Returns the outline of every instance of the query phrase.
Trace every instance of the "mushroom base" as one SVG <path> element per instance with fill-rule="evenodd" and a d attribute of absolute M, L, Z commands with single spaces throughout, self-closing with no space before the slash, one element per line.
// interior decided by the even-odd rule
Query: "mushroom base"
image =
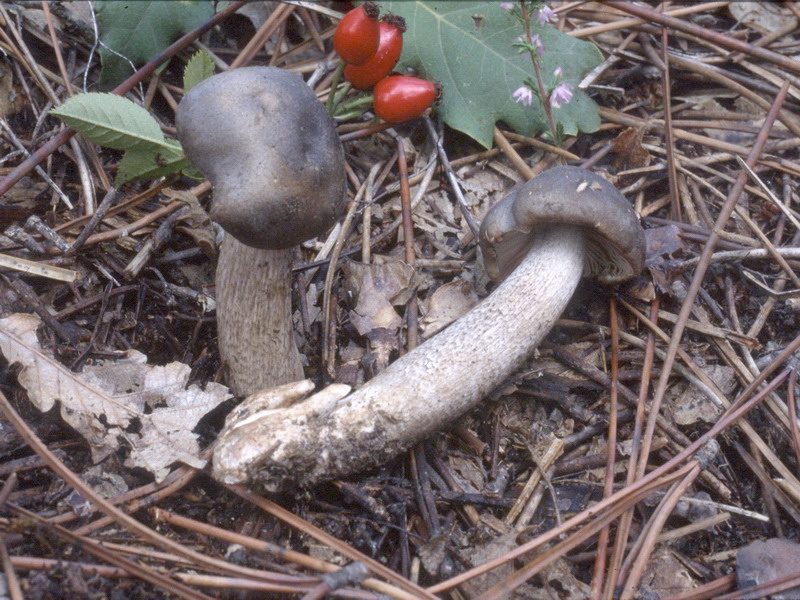
<path fill-rule="evenodd" d="M 340 399 L 323 391 L 289 408 L 248 412 L 247 422 L 228 422 L 220 436 L 213 457 L 213 477 L 231 484 L 249 483 L 269 491 L 279 491 L 294 483 L 304 487 L 378 466 L 465 413 L 521 366 L 556 322 L 571 297 L 584 269 L 584 234 L 574 226 L 545 226 L 519 266 L 481 303 L 441 333 L 398 360 L 358 390 Z"/>
<path fill-rule="evenodd" d="M 234 394 L 242 396 L 304 378 L 302 365 L 292 329 L 291 293 L 291 277 L 292 249 L 270 250 L 253 248 L 243 244 L 230 235 L 226 235 L 221 248 L 216 272 L 217 316 L 220 354 L 226 369 L 226 379 Z"/>

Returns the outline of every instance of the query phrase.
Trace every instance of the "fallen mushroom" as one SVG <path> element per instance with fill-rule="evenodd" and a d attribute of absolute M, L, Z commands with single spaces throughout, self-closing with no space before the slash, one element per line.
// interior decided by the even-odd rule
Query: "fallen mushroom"
<path fill-rule="evenodd" d="M 445 330 L 400 359 L 354 393 L 332 386 L 286 409 L 257 399 L 245 400 L 237 417 L 229 419 L 218 440 L 213 459 L 213 477 L 227 483 L 248 483 L 276 492 L 293 483 L 306 486 L 380 465 L 471 408 L 512 373 L 529 356 L 562 313 L 582 275 L 593 276 L 609 284 L 633 277 L 643 266 L 645 247 L 643 232 L 629 203 L 611 184 L 591 172 L 575 167 L 558 167 L 516 188 L 487 214 L 481 228 L 481 245 L 488 273 L 502 281 L 486 299 Z"/>
<path fill-rule="evenodd" d="M 228 383 L 236 395 L 244 396 L 263 389 L 298 380 L 304 376 L 291 322 L 291 281 L 292 247 L 327 230 L 342 211 L 345 199 L 344 154 L 332 121 L 311 89 L 297 75 L 278 68 L 252 67 L 231 70 L 211 77 L 191 89 L 179 104 L 176 118 L 178 135 L 187 157 L 211 182 L 215 191 L 211 216 L 226 231 L 216 269 L 217 311 L 220 354 L 226 366 Z"/>

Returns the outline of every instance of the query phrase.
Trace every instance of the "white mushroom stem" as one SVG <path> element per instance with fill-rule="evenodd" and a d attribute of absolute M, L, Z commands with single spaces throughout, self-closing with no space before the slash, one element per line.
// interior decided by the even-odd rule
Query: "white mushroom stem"
<path fill-rule="evenodd" d="M 243 395 L 303 378 L 303 369 L 292 328 L 291 281 L 292 249 L 273 250 L 253 248 L 238 241 L 231 235 L 225 235 L 218 260 L 216 275 L 218 333 L 220 354 L 227 371 L 227 381 L 235 394 Z"/>
<path fill-rule="evenodd" d="M 545 226 L 522 262 L 484 301 L 435 337 L 403 357 L 358 390 L 338 401 L 329 394 L 318 394 L 289 408 L 269 410 L 260 415 L 252 413 L 240 426 L 230 422 L 220 436 L 213 460 L 213 476 L 227 483 L 251 483 L 271 491 L 281 490 L 291 482 L 306 486 L 378 466 L 466 412 L 522 365 L 561 315 L 581 277 L 584 266 L 584 234 L 577 226 Z"/>

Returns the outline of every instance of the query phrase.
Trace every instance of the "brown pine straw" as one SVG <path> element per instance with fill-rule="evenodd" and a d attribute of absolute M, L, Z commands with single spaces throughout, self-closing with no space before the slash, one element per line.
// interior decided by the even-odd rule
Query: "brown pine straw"
<path fill-rule="evenodd" d="M 434 593 L 445 590 L 493 569 L 553 539 L 589 518 L 610 507 L 613 502 L 634 493 L 663 475 L 702 447 L 704 443 L 731 424 L 731 415 L 741 416 L 744 405 L 750 408 L 755 404 L 754 400 L 747 400 L 763 381 L 800 346 L 800 335 L 780 353 L 779 357 L 750 384 L 727 412 L 728 417 L 721 420 L 705 434 L 662 466 L 656 469 L 633 485 L 605 499 L 590 509 L 579 514 L 557 527 L 499 558 L 429 588 Z M 650 411 L 650 416 L 644 440 L 652 439 L 655 423 L 687 321 L 715 248 L 740 195 L 749 175 L 742 169 L 730 192 L 705 246 L 680 311 L 670 343 L 667 349 L 661 374 Z M 790 82 L 785 82 L 773 103 L 745 163 L 752 168 L 765 145 L 772 127 L 786 98 Z M 494 595 L 502 587 L 509 584 L 514 589 L 558 556 L 556 549 L 562 546 L 563 542 L 542 557 L 534 561 L 535 567 L 525 567 L 481 596 L 483 600 L 503 597 Z M 770 384 L 769 388 L 773 389 L 789 375 L 789 371 L 785 371 Z M 594 533 L 601 529 L 596 522 L 591 527 Z M 763 391 L 756 396 L 760 401 L 765 396 Z M 597 521 L 610 520 L 606 514 Z M 642 457 L 650 453 L 643 448 Z"/>
<path fill-rule="evenodd" d="M 12 406 L 5 395 L 0 390 L 0 410 L 15 428 L 20 436 L 45 463 L 70 486 L 93 504 L 99 510 L 114 519 L 118 524 L 134 534 L 161 548 L 188 559 L 199 566 L 216 572 L 229 573 L 277 585 L 289 585 L 318 580 L 312 577 L 296 577 L 244 567 L 208 556 L 200 552 L 191 549 L 153 530 L 126 513 L 101 496 L 85 483 L 57 457 L 50 450 L 36 435 Z M 127 569 L 126 564 L 113 562 L 119 558 L 107 552 L 105 548 L 89 538 L 78 536 L 63 527 L 49 523 L 31 512 L 31 518 L 39 520 L 63 536 L 85 546 L 87 550 L 118 566 Z M 207 597 L 161 576 L 157 576 L 159 581 L 168 581 L 173 587 L 168 588 L 181 597 L 192 598 L 205 598 Z M 131 573 L 143 578 L 150 577 L 153 573 L 145 572 L 137 565 Z M 14 510 L 24 511 L 18 507 Z"/>
<path fill-rule="evenodd" d="M 235 0 L 204 24 L 180 38 L 139 69 L 130 77 L 110 92 L 117 95 L 123 95 L 135 87 L 154 71 L 157 67 L 194 41 L 201 35 L 226 19 L 245 4 L 245 0 Z M 49 156 L 70 139 L 77 132 L 66 126 L 61 132 L 56 135 L 29 156 L 0 181 L 0 195 L 5 194 L 15 184 L 37 165 Z"/>
<path fill-rule="evenodd" d="M 610 21 L 601 25 L 592 26 L 569 32 L 568 34 L 577 38 L 582 38 L 597 35 L 602 33 L 648 25 L 648 20 L 639 18 L 632 18 L 624 19 L 608 11 L 582 11 L 591 13 L 594 20 Z M 682 7 L 663 12 L 663 14 L 674 17 L 701 13 L 730 5 L 730 0 L 723 0 L 692 5 L 687 7 Z M 567 8 L 557 9 L 556 13 L 566 12 Z"/>
<path fill-rule="evenodd" d="M 758 58 L 777 65 L 791 71 L 800 72 L 800 62 L 773 51 L 762 48 L 737 39 L 665 14 L 635 3 L 616 0 L 607 0 L 604 4 L 611 7 L 636 16 L 649 22 L 661 24 L 666 27 L 701 37 L 726 48 L 744 53 L 750 56 Z"/>
<path fill-rule="evenodd" d="M 188 518 L 160 508 L 155 508 L 150 511 L 156 521 L 163 522 L 214 537 L 229 543 L 238 544 L 253 550 L 270 554 L 278 558 L 324 573 L 331 573 L 339 570 L 341 566 L 315 558 L 303 553 L 291 550 L 277 544 L 233 532 Z M 417 599 L 417 594 L 411 594 L 394 586 L 373 578 L 368 578 L 363 581 L 362 585 L 367 588 L 398 599 L 411 600 Z"/>
<path fill-rule="evenodd" d="M 674 483 L 685 477 L 697 468 L 697 462 L 693 460 L 674 473 L 653 479 L 642 486 L 638 486 L 636 490 L 614 506 L 591 522 L 576 531 L 563 541 L 557 544 L 517 571 L 479 596 L 477 600 L 504 600 L 510 597 L 514 590 L 565 553 L 592 537 L 609 524 L 625 511 L 632 507 L 653 492 L 661 488 Z M 599 506 L 604 505 L 605 501 L 582 513 L 595 515 Z M 563 529 L 574 517 L 556 530 Z M 523 546 L 527 548 L 534 540 Z M 545 534 L 537 539 L 550 536 Z"/>
<path fill-rule="evenodd" d="M 626 479 L 626 486 L 630 486 L 637 478 L 641 478 L 644 474 L 644 469 L 637 466 L 637 461 L 647 457 L 640 457 L 641 439 L 647 405 L 647 400 L 655 353 L 655 331 L 649 330 L 647 338 L 635 418 L 634 423 L 634 430 L 631 437 L 631 448 Z M 617 583 L 619 570 L 623 559 L 634 514 L 632 510 L 623 514 L 617 526 L 615 544 L 609 568 L 604 597 L 608 600 L 612 600 Z M 650 320 L 656 324 L 658 318 L 659 302 L 657 298 L 651 302 L 650 311 Z"/>
<path fill-rule="evenodd" d="M 606 443 L 607 459 L 603 496 L 608 497 L 612 495 L 613 491 L 616 467 L 616 455 L 618 420 L 619 366 L 619 328 L 617 304 L 613 295 L 609 301 L 609 319 L 611 331 L 611 359 L 609 401 L 609 418 L 607 439 Z M 610 529 L 607 525 L 601 530 L 598 540 L 598 549 L 594 566 L 591 592 L 590 596 L 591 600 L 597 600 L 601 597 L 606 569 Z"/>
<path fill-rule="evenodd" d="M 686 490 L 694 481 L 700 473 L 701 467 L 696 461 L 692 461 L 694 465 L 690 472 L 682 479 L 675 483 L 654 512 L 649 522 L 643 529 L 639 538 L 629 552 L 627 561 L 623 565 L 620 571 L 620 575 L 625 583 L 619 600 L 632 600 L 634 597 L 651 555 L 657 541 L 657 537 L 665 523 Z"/>
<path fill-rule="evenodd" d="M 579 513 L 555 528 L 529 541 L 501 557 L 469 570 L 457 576 L 427 588 L 430 593 L 438 593 L 447 590 L 519 557 L 562 535 L 571 529 L 596 516 L 605 522 L 609 522 L 618 515 L 634 505 L 654 489 L 668 485 L 688 472 L 691 464 L 683 467 L 671 476 L 666 474 L 699 450 L 710 440 L 718 435 L 748 412 L 770 394 L 789 376 L 790 370 L 785 370 L 772 380 L 767 387 L 754 396 L 752 396 L 765 380 L 771 375 L 800 348 L 800 335 L 798 335 L 742 393 L 732 407 L 718 421 L 714 426 L 674 457 L 635 483 L 602 500 L 590 508 Z M 550 557 L 548 563 L 538 565 L 539 570 L 557 558 L 554 549 L 546 555 Z M 618 503 L 624 504 L 622 508 L 613 506 Z M 595 531 L 599 531 L 603 526 L 597 527 L 595 522 Z"/>
<path fill-rule="evenodd" d="M 116 578 L 131 578 L 130 574 L 124 569 L 100 564 L 74 561 L 70 561 L 59 559 L 52 559 L 24 556 L 11 556 L 11 565 L 16 569 L 38 570 L 42 571 L 60 568 L 69 568 L 81 571 L 84 575 L 98 575 L 103 577 Z"/>
<path fill-rule="evenodd" d="M 24 600 L 24 596 L 20 584 L 9 555 L 4 539 L 0 536 L 0 561 L 5 576 L 7 593 L 10 600 Z"/>
<path fill-rule="evenodd" d="M 734 592 L 720 596 L 716 596 L 714 600 L 747 600 L 757 598 L 766 598 L 771 595 L 796 587 L 800 584 L 800 574 L 793 574 L 754 586 L 750 587 Z"/>
<path fill-rule="evenodd" d="M 800 465 L 800 429 L 798 428 L 795 389 L 797 378 L 797 371 L 793 370 L 790 376 L 787 398 L 790 428 L 796 460 Z"/>
<path fill-rule="evenodd" d="M 77 536 L 62 526 L 47 523 L 47 520 L 32 512 L 10 503 L 6 506 L 16 513 L 53 531 L 61 537 L 66 540 L 116 567 L 123 569 L 132 575 L 169 591 L 181 598 L 192 600 L 211 600 L 210 597 L 183 584 L 176 582 L 154 570 L 109 551 L 98 542 L 90 538 Z"/>
<path fill-rule="evenodd" d="M 649 453 L 648 445 L 655 429 L 655 419 L 660 410 L 674 362 L 679 349 L 685 328 L 716 246 L 720 239 L 719 232 L 724 230 L 748 178 L 747 170 L 742 169 L 727 197 L 702 252 L 697 266 L 678 315 L 670 342 L 667 348 L 661 372 L 653 398 L 643 444 L 642 457 L 639 466 L 640 473 Z M 768 138 L 773 125 L 787 96 L 789 82 L 785 82 L 775 100 L 755 141 L 746 163 L 750 168 L 754 166 Z"/>
<path fill-rule="evenodd" d="M 425 598 L 429 600 L 438 600 L 431 591 L 422 588 L 393 571 L 384 565 L 342 542 L 335 537 L 314 526 L 272 501 L 251 491 L 244 487 L 233 485 L 224 485 L 224 487 L 275 517 L 298 529 L 307 535 L 325 544 L 343 554 L 353 561 L 363 562 L 374 575 L 382 577 L 396 586 L 412 594 L 417 598 Z"/>
<path fill-rule="evenodd" d="M 295 9 L 294 5 L 280 3 L 250 40 L 245 47 L 237 56 L 235 60 L 231 63 L 229 68 L 232 69 L 247 65 L 261 49 L 269 39 L 285 21 Z"/>
<path fill-rule="evenodd" d="M 733 588 L 736 584 L 736 573 L 731 573 L 695 588 L 678 593 L 661 599 L 662 600 L 707 600 L 711 598 L 717 599 L 721 593 L 725 592 Z"/>

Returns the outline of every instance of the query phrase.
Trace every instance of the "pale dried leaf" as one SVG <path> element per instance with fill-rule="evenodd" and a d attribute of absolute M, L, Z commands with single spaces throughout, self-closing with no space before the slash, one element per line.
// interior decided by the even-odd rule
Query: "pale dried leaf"
<path fill-rule="evenodd" d="M 504 197 L 510 191 L 511 186 L 506 178 L 489 168 L 484 168 L 474 173 L 474 166 L 470 165 L 464 167 L 458 171 L 460 184 L 464 194 L 466 205 L 473 209 L 473 215 L 482 216 L 492 206 Z"/>
<path fill-rule="evenodd" d="M 578 579 L 573 573 L 574 565 L 561 557 L 549 565 L 543 570 L 540 576 L 545 587 L 544 591 L 548 592 L 547 597 L 562 600 L 582 600 L 590 596 L 590 586 Z"/>
<path fill-rule="evenodd" d="M 438 575 L 441 566 L 447 554 L 446 544 L 450 540 L 452 532 L 446 531 L 435 537 L 433 537 L 417 548 L 417 552 L 426 571 L 432 575 Z"/>
<path fill-rule="evenodd" d="M 484 489 L 486 485 L 486 474 L 479 466 L 473 458 L 454 454 L 448 457 L 448 463 L 454 477 L 464 491 L 469 492 L 477 492 Z"/>
<path fill-rule="evenodd" d="M 485 543 L 475 545 L 464 550 L 464 554 L 471 564 L 480 565 L 501 557 L 517 548 L 519 544 L 517 540 L 519 532 L 511 531 L 498 536 Z M 486 573 L 473 578 L 472 583 L 478 592 L 484 591 L 500 583 L 514 572 L 515 568 L 513 563 L 507 562 Z M 541 600 L 542 595 L 540 590 L 529 584 L 523 584 L 515 589 L 509 600 L 535 598 Z"/>
<path fill-rule="evenodd" d="M 736 568 L 738 589 L 745 592 L 748 587 L 764 584 L 779 578 L 797 575 L 800 571 L 800 545 L 790 540 L 777 538 L 773 538 L 765 540 L 757 540 L 738 550 Z M 790 600 L 796 598 L 800 595 L 800 585 L 793 588 L 776 593 L 770 596 L 773 600 Z M 762 597 L 762 594 L 746 594 L 744 598 L 751 598 Z"/>
<path fill-rule="evenodd" d="M 675 557 L 669 549 L 664 547 L 659 547 L 653 553 L 645 569 L 640 588 L 645 598 L 648 592 L 659 598 L 673 595 L 685 592 L 697 586 L 697 581 L 683 563 Z"/>
<path fill-rule="evenodd" d="M 180 217 L 181 224 L 176 228 L 191 237 L 206 256 L 213 258 L 216 254 L 217 247 L 216 240 L 216 233 L 209 215 L 200 204 L 198 198 L 189 192 L 165 188 L 163 193 L 172 200 L 182 200 L 189 209 Z"/>
<path fill-rule="evenodd" d="M 699 422 L 714 423 L 723 409 L 711 401 L 705 393 L 694 386 L 688 384 L 678 388 L 684 390 L 673 396 L 667 398 L 674 421 L 680 425 L 691 425 Z M 713 365 L 706 368 L 707 375 L 726 394 L 732 392 L 736 382 L 733 368 L 719 365 Z"/>
<path fill-rule="evenodd" d="M 56 361 L 49 352 L 41 348 L 36 335 L 40 320 L 33 314 L 16 314 L 0 320 L 0 350 L 10 363 L 20 363 L 19 383 L 27 390 L 31 402 L 44 412 L 50 410 L 56 401 L 61 402 L 61 416 L 89 442 L 94 463 L 98 462 L 119 448 L 122 440 L 126 440 L 130 453 L 126 465 L 144 467 L 160 480 L 168 474 L 168 466 L 176 460 L 200 468 L 206 463 L 201 459 L 197 436 L 191 432 L 201 417 L 231 396 L 226 387 L 210 382 L 203 391 L 196 385 L 186 387 L 191 369 L 187 365 L 175 362 L 162 366 L 147 365 L 145 356 L 133 350 L 126 359 L 99 366 L 86 367 L 82 373 L 73 373 Z"/>
<path fill-rule="evenodd" d="M 755 29 L 761 33 L 765 34 L 781 28 L 794 17 L 792 11 L 779 3 L 767 2 L 740 1 L 730 3 L 728 8 L 732 16 L 738 21 Z"/>
<path fill-rule="evenodd" d="M 465 314 L 478 303 L 479 299 L 469 284 L 458 278 L 441 286 L 433 293 L 429 301 L 429 307 L 422 321 L 421 326 L 423 337 L 429 338 Z"/>
<path fill-rule="evenodd" d="M 351 322 L 362 336 L 378 328 L 393 331 L 398 330 L 403 323 L 393 306 L 401 296 L 404 302 L 413 283 L 413 268 L 402 262 L 393 262 L 379 265 L 373 264 L 368 265 L 348 261 L 342 266 L 345 277 L 345 289 L 349 299 L 355 303 L 354 309 L 350 311 Z"/>

